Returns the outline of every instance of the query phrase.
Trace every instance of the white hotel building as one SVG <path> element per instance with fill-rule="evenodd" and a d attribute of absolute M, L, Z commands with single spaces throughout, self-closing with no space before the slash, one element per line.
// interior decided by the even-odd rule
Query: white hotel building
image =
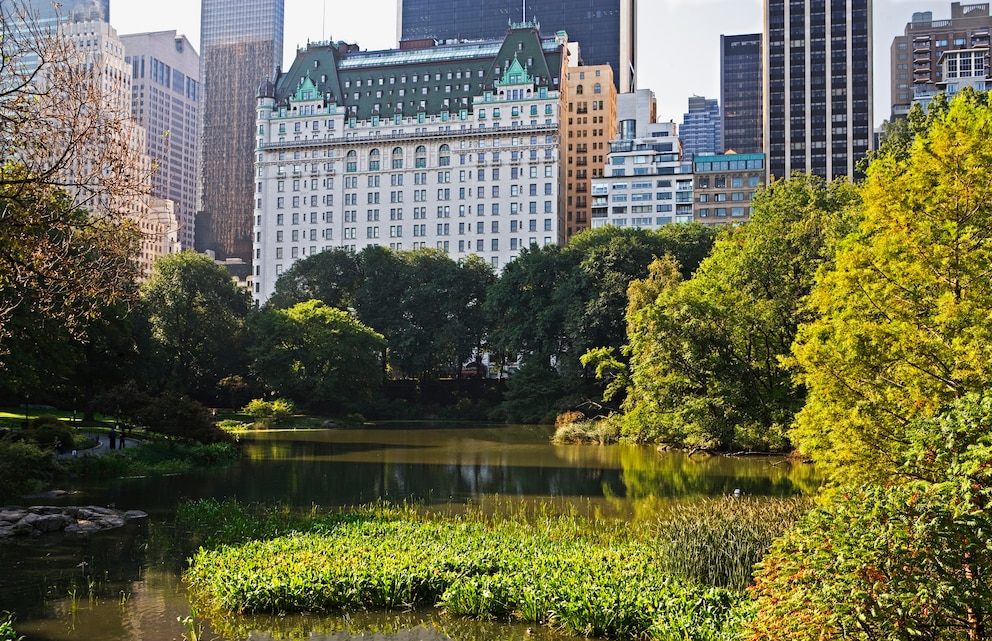
<path fill-rule="evenodd" d="M 438 247 L 457 261 L 475 253 L 499 270 L 528 246 L 560 243 L 562 200 L 561 116 L 567 101 L 560 79 L 568 64 L 567 37 L 541 38 L 537 23 L 512 24 L 504 41 L 450 44 L 421 43 L 421 48 L 362 53 L 353 45 L 321 43 L 300 50 L 292 68 L 274 81 L 263 82 L 258 95 L 252 292 L 256 303 L 264 303 L 273 291 L 278 276 L 296 261 L 331 248 L 362 249 L 373 244 L 403 250 Z"/>

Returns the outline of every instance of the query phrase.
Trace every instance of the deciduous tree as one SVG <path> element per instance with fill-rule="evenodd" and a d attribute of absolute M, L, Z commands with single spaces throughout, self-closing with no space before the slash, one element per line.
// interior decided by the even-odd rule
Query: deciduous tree
<path fill-rule="evenodd" d="M 887 478 L 907 445 L 905 428 L 914 418 L 927 416 L 948 401 L 987 386 L 992 377 L 992 201 L 992 109 L 977 95 L 966 92 L 936 116 L 929 130 L 918 132 L 908 157 L 885 156 L 871 165 L 863 186 L 864 218 L 858 230 L 843 242 L 833 267 L 822 273 L 811 296 L 809 310 L 817 318 L 801 329 L 793 350 L 801 370 L 800 381 L 809 388 L 809 397 L 792 433 L 795 442 L 816 460 L 820 469 L 839 478 Z"/>

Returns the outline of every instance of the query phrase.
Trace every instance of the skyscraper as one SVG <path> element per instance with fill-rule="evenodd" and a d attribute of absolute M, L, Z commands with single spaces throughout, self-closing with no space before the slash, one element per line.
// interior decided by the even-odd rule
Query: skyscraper
<path fill-rule="evenodd" d="M 735 151 L 739 153 L 759 153 L 763 151 L 762 132 L 762 34 L 747 34 L 729 36 L 721 35 L 721 128 L 722 142 L 720 146 L 723 151 Z"/>
<path fill-rule="evenodd" d="M 202 90 L 200 152 L 201 181 L 196 226 L 196 247 L 198 251 L 212 251 L 218 260 L 243 261 L 245 267 L 238 271 L 246 275 L 251 262 L 254 197 L 253 165 L 254 157 L 255 95 L 260 78 L 273 77 L 282 60 L 284 8 L 284 0 L 202 0 L 201 13 L 200 78 Z"/>
<path fill-rule="evenodd" d="M 770 177 L 786 177 L 795 171 L 817 175 L 830 180 L 839 177 L 855 178 L 857 162 L 870 150 L 872 135 L 872 0 L 765 0 L 764 99 L 764 136 Z"/>
<path fill-rule="evenodd" d="M 174 202 L 174 212 L 178 220 L 178 234 L 183 249 L 193 249 L 197 185 L 197 158 L 199 126 L 199 56 L 187 38 L 173 31 L 121 35 L 127 61 L 132 67 L 131 112 L 136 121 L 145 128 L 146 151 L 156 165 L 156 170 L 152 176 L 152 196 Z"/>
<path fill-rule="evenodd" d="M 544 35 L 552 36 L 558 31 L 567 31 L 569 42 L 579 42 L 582 65 L 610 64 L 619 92 L 628 92 L 634 89 L 635 31 L 635 0 L 527 0 L 521 1 L 501 0 L 399 0 L 399 41 L 405 41 L 432 38 L 442 40 L 467 39 L 500 39 L 505 35 L 510 21 L 538 20 Z"/>
<path fill-rule="evenodd" d="M 697 96 L 693 96 L 688 99 L 688 111 L 684 114 L 683 123 L 679 132 L 679 136 L 683 149 L 683 157 L 686 162 L 691 162 L 696 155 L 703 154 L 714 154 L 721 150 L 720 111 L 718 100 Z"/>

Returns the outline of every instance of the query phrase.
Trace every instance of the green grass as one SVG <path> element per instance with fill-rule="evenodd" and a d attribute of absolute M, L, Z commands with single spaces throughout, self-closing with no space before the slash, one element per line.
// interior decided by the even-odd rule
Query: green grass
<path fill-rule="evenodd" d="M 184 577 L 202 610 L 218 617 L 226 613 L 266 613 L 438 607 L 451 616 L 507 619 L 546 625 L 574 634 L 619 639 L 733 639 L 747 608 L 741 584 L 749 581 L 752 556 L 764 554 L 765 540 L 805 508 L 798 501 L 765 501 L 777 507 L 727 498 L 670 515 L 647 525 L 569 516 L 485 516 L 480 511 L 457 517 L 421 514 L 409 507 L 380 506 L 328 513 L 293 514 L 284 509 L 200 501 L 179 509 L 180 532 L 198 532 L 207 546 L 196 552 Z M 685 564 L 692 553 L 698 554 L 697 564 L 717 565 L 716 572 L 691 571 Z M 707 534 L 705 524 L 714 517 L 720 524 L 718 537 Z M 771 521 L 767 533 L 758 535 L 763 519 Z M 679 555 L 674 540 L 693 552 Z"/>
<path fill-rule="evenodd" d="M 72 423 L 73 415 L 72 410 L 64 410 L 43 406 L 30 405 L 27 412 L 29 420 L 44 416 L 54 416 L 63 421 Z M 25 419 L 25 411 L 23 407 L 0 408 L 0 426 L 15 427 L 20 427 Z M 75 417 L 77 421 L 72 425 L 83 427 L 103 426 L 108 428 L 113 426 L 115 419 L 111 416 L 96 414 L 93 422 L 82 422 L 83 412 L 77 410 Z"/>

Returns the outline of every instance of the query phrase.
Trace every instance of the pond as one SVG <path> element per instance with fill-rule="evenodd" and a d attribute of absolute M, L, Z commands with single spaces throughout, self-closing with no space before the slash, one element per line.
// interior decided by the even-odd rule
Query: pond
<path fill-rule="evenodd" d="M 549 443 L 550 427 L 428 427 L 423 425 L 352 430 L 270 431 L 243 436 L 244 458 L 225 469 L 178 476 L 129 478 L 71 484 L 68 497 L 47 504 L 106 505 L 149 512 L 149 519 L 81 540 L 53 539 L 38 544 L 0 544 L 0 609 L 17 613 L 17 631 L 29 639 L 115 641 L 198 639 L 434 639 L 479 640 L 518 638 L 565 639 L 546 630 L 528 631 L 528 627 L 448 619 L 434 612 L 400 613 L 366 613 L 344 617 L 260 617 L 214 625 L 192 613 L 180 577 L 186 558 L 177 550 L 169 527 L 178 504 L 185 499 L 208 498 L 326 508 L 384 501 L 414 503 L 428 509 L 457 511 L 469 506 L 487 511 L 509 510 L 540 503 L 557 510 L 633 520 L 657 514 L 673 503 L 740 492 L 757 496 L 787 496 L 815 490 L 817 481 L 811 468 L 779 458 L 695 456 L 657 451 L 653 446 L 557 446 Z"/>

